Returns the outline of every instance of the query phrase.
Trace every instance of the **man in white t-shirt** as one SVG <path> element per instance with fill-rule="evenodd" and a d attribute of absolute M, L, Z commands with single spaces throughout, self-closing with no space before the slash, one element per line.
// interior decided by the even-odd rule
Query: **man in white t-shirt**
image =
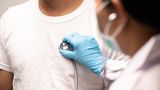
<path fill-rule="evenodd" d="M 85 35 L 91 35 L 95 37 L 98 30 L 95 7 L 95 0 L 38 0 L 29 0 L 23 4 L 13 7 L 7 10 L 2 17 L 0 23 L 0 90 L 103 90 L 103 80 L 95 75 L 91 72 L 85 68 L 78 64 L 65 59 L 59 54 L 58 47 L 60 44 L 63 37 L 73 32 L 78 32 Z"/>

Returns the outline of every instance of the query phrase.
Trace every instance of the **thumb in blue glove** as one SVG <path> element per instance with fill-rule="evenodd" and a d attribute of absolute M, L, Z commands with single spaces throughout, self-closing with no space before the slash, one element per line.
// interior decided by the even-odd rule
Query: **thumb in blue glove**
<path fill-rule="evenodd" d="M 96 41 L 93 37 L 89 36 L 84 36 L 77 33 L 74 33 L 69 36 L 64 37 L 63 41 L 66 42 L 70 43 L 72 45 L 73 49 L 73 51 L 65 50 L 60 50 L 60 53 L 66 58 L 72 59 L 73 60 L 83 65 L 98 75 L 100 74 L 103 69 L 104 65 L 106 64 L 106 60 L 101 54 L 100 50 Z"/>

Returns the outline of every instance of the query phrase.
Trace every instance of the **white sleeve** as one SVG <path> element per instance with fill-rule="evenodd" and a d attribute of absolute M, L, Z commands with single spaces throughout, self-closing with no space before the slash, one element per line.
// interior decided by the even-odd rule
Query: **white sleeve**
<path fill-rule="evenodd" d="M 107 63 L 104 67 L 103 70 L 100 75 L 102 77 L 104 81 L 106 90 L 108 90 L 109 86 L 117 79 L 120 77 L 124 70 L 127 66 L 129 62 L 129 60 L 124 60 L 126 59 L 122 60 L 117 60 L 109 59 L 108 58 Z"/>
<path fill-rule="evenodd" d="M 106 65 L 104 67 L 102 72 L 101 73 L 101 77 L 104 79 L 105 85 L 106 90 L 107 90 L 110 85 L 113 82 L 118 78 L 119 78 L 121 74 L 122 74 L 124 70 L 127 66 L 130 60 L 130 57 L 129 56 L 117 51 L 114 51 L 109 48 L 105 47 L 107 48 L 103 48 L 102 54 L 107 58 L 108 58 Z"/>
<path fill-rule="evenodd" d="M 4 47 L 6 47 L 5 44 L 4 36 L 4 32 L 6 28 L 6 26 L 5 21 L 6 23 L 5 18 L 6 18 L 5 15 L 5 13 L 0 20 L 0 69 L 10 72 L 11 72 L 11 68 L 9 60 L 7 54 L 6 48 Z"/>

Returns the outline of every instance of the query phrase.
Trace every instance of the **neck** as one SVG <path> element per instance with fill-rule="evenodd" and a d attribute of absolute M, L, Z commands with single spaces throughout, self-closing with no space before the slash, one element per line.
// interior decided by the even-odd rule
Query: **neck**
<path fill-rule="evenodd" d="M 123 42 L 120 43 L 122 43 L 122 47 L 125 53 L 126 53 L 131 56 L 133 56 L 146 42 L 153 36 L 157 34 L 158 33 L 154 31 L 157 31 L 152 28 L 148 26 L 133 20 L 134 21 L 130 21 L 128 27 L 124 30 L 126 30 L 126 32 L 122 33 L 124 37 L 123 40 L 124 38 L 126 43 L 127 41 L 127 44 Z"/>
<path fill-rule="evenodd" d="M 72 12 L 80 6 L 83 1 L 84 0 L 39 0 L 39 7 L 42 13 L 49 16 L 61 16 Z"/>

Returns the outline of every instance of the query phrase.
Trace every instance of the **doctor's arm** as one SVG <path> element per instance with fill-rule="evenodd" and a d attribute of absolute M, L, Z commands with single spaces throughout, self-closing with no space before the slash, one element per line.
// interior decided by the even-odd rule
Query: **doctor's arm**
<path fill-rule="evenodd" d="M 104 57 L 101 53 L 98 45 L 96 41 L 93 37 L 89 36 L 84 36 L 77 33 L 74 33 L 68 36 L 64 37 L 63 41 L 71 44 L 73 48 L 74 49 L 70 51 L 68 50 L 60 50 L 60 52 L 64 57 L 74 61 L 82 65 L 90 70 L 98 76 L 104 77 L 103 78 L 105 82 L 105 88 L 109 88 L 108 87 L 112 82 L 118 78 L 125 67 L 128 63 L 128 56 L 121 54 L 120 53 L 114 54 L 115 52 L 109 54 L 111 55 L 108 55 L 112 57 Z M 113 54 L 113 58 L 112 56 Z"/>
<path fill-rule="evenodd" d="M 98 45 L 96 41 L 93 37 L 88 36 L 84 36 L 77 33 L 74 33 L 69 36 L 64 37 L 63 41 L 69 43 L 73 46 L 73 51 L 65 50 L 60 50 L 61 55 L 69 59 L 74 60 L 74 61 L 79 63 L 89 69 L 93 72 L 94 72 L 98 77 L 106 64 L 107 60 L 105 57 L 103 57 L 101 53 Z"/>
<path fill-rule="evenodd" d="M 11 73 L 0 69 L 0 90 L 14 90 L 12 88 L 12 84 L 13 74 Z"/>

